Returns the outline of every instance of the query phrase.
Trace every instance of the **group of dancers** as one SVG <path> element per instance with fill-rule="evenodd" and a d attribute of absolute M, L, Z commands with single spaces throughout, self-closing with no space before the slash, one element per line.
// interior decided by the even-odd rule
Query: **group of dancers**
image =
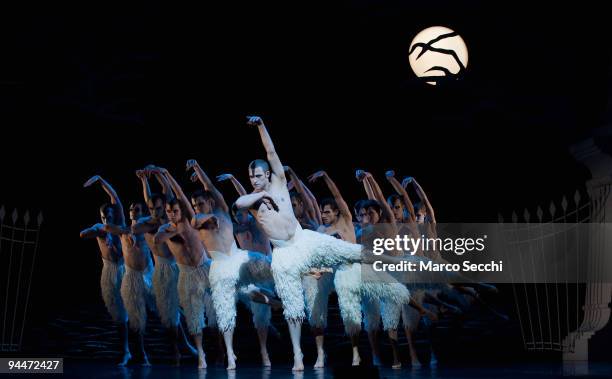
<path fill-rule="evenodd" d="M 250 311 L 258 336 L 263 366 L 271 366 L 267 344 L 272 309 L 281 309 L 288 325 L 294 356 L 293 371 L 304 370 L 300 340 L 303 320 L 307 320 L 315 337 L 317 352 L 315 369 L 325 366 L 324 337 L 330 293 L 336 292 L 343 325 L 352 346 L 352 365 L 361 363 L 358 340 L 362 327 L 367 331 L 374 365 L 380 365 L 378 335 L 381 325 L 388 335 L 393 355 L 393 368 L 401 368 L 397 331 L 401 321 L 407 338 L 412 366 L 420 365 L 414 346 L 413 336 L 422 316 L 434 322 L 444 312 L 459 313 L 484 290 L 495 291 L 494 287 L 477 283 L 404 283 L 394 280 L 365 281 L 361 276 L 376 259 L 391 263 L 410 258 L 391 254 L 375 256 L 366 248 L 373 239 L 381 237 L 436 235 L 436 221 L 433 209 L 420 185 L 410 176 L 400 183 L 392 170 L 385 174 L 395 193 L 386 198 L 372 174 L 358 169 L 356 179 L 363 184 L 367 198 L 356 203 L 352 211 L 327 172 L 319 171 L 307 178 L 310 184 L 323 181 L 331 195 L 319 201 L 291 168 L 282 164 L 261 117 L 251 116 L 246 123 L 258 131 L 268 158 L 253 160 L 247 168 L 253 191 L 249 194 L 232 174 L 217 176 L 217 182 L 230 181 L 240 197 L 231 206 L 196 160 L 189 160 L 186 165 L 194 182 L 201 182 L 203 188 L 187 196 L 173 176 L 164 168 L 151 165 L 135 172 L 142 183 L 144 201 L 134 201 L 129 208 L 129 224 L 125 219 L 122 202 L 113 187 L 100 176 L 93 176 L 83 186 L 100 185 L 110 198 L 110 202 L 100 207 L 101 222 L 81 231 L 81 237 L 97 239 L 103 263 L 100 285 L 104 302 L 112 318 L 119 326 L 123 350 L 120 365 L 126 365 L 132 358 L 128 343 L 128 327 L 137 335 L 137 345 L 144 365 L 149 365 L 143 338 L 147 321 L 147 311 L 156 313 L 167 330 L 177 366 L 181 359 L 180 344 L 198 357 L 198 369 L 207 367 L 202 337 L 204 326 L 216 330 L 229 369 L 235 369 L 237 359 L 233 347 L 237 301 L 243 302 Z M 437 252 L 419 251 L 413 259 L 443 260 Z M 161 193 L 152 193 L 149 181 L 153 177 L 160 183 Z M 408 186 L 420 198 L 414 204 L 408 194 Z M 186 331 L 182 327 L 181 314 L 185 319 Z"/>

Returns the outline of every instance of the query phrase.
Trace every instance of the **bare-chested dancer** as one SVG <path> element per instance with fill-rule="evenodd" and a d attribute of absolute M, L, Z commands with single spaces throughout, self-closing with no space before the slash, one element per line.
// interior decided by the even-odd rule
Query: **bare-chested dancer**
<path fill-rule="evenodd" d="M 169 182 L 176 197 L 166 203 L 166 211 L 168 222 L 160 227 L 154 239 L 155 244 L 166 243 L 174 256 L 179 267 L 179 275 L 178 284 L 179 300 L 184 312 L 190 334 L 193 338 L 198 352 L 198 368 L 206 368 L 206 362 L 202 339 L 202 330 L 206 325 L 204 317 L 205 312 L 210 326 L 215 324 L 214 312 L 210 295 L 208 274 L 210 265 L 210 259 L 196 229 L 192 226 L 191 221 L 195 216 L 187 198 L 178 184 L 165 168 L 158 168 L 154 171 L 159 171 Z"/>
<path fill-rule="evenodd" d="M 137 334 L 137 345 L 142 358 L 142 366 L 149 366 L 150 364 L 144 348 L 144 336 L 147 320 L 147 309 L 155 311 L 154 299 L 152 291 L 152 281 L 153 263 L 150 250 L 141 233 L 135 234 L 131 232 L 131 228 L 122 223 L 118 225 L 108 223 L 104 226 L 104 230 L 120 238 L 125 265 L 125 271 L 120 290 L 121 296 L 128 315 L 129 326 L 132 331 Z M 135 225 L 138 219 L 144 215 L 144 204 L 136 202 L 129 206 L 129 215 L 131 226 Z M 122 204 L 117 195 L 116 200 L 117 204 Z M 107 184 L 115 194 L 117 193 Z"/>
<path fill-rule="evenodd" d="M 379 361 L 377 335 L 381 314 L 384 329 L 388 334 L 391 344 L 393 356 L 392 368 L 397 369 L 401 368 L 399 353 L 397 328 L 399 324 L 403 304 L 392 303 L 365 296 L 363 300 L 365 317 L 365 325 L 373 353 L 373 360 L 376 365 Z M 362 243 L 368 244 L 372 238 L 394 238 L 398 235 L 399 231 L 394 214 L 384 197 L 382 191 L 373 176 L 359 169 L 356 174 L 358 180 L 362 181 L 370 202 L 366 207 L 368 213 L 370 225 L 362 230 Z M 421 314 L 428 314 L 434 321 L 438 317 L 425 308 L 412 297 L 409 305 L 417 308 Z"/>
<path fill-rule="evenodd" d="M 234 241 L 232 220 L 229 214 L 229 209 L 222 195 L 214 185 L 205 172 L 195 160 L 189 160 L 187 164 L 187 169 L 193 169 L 197 177 L 204 186 L 204 191 L 195 192 L 192 196 L 192 203 L 197 213 L 191 224 L 199 230 L 200 236 L 213 260 L 210 271 L 210 279 L 213 303 L 217 316 L 217 322 L 220 330 L 223 334 L 227 351 L 228 365 L 228 370 L 236 369 L 236 358 L 233 348 L 233 335 L 236 319 L 236 297 L 238 288 L 246 285 L 253 284 L 271 288 L 273 284 L 270 265 L 271 259 L 262 253 L 239 249 Z M 268 328 L 271 315 L 270 306 L 256 303 L 250 306 L 253 313 L 253 320 L 258 333 L 263 366 L 271 366 L 266 344 Z"/>
<path fill-rule="evenodd" d="M 304 289 L 306 310 L 308 321 L 315 339 L 317 351 L 317 359 L 313 368 L 322 368 L 325 364 L 324 339 L 324 331 L 327 325 L 328 305 L 329 296 L 333 290 L 334 280 L 333 268 L 322 268 L 312 268 L 309 273 L 303 276 L 302 283 Z M 285 166 L 285 172 L 291 180 L 290 184 L 294 189 L 290 194 L 293 211 L 303 229 L 318 230 L 322 222 L 321 215 L 317 201 L 313 194 L 297 175 L 291 167 Z"/>
<path fill-rule="evenodd" d="M 249 251 L 257 251 L 271 257 L 272 250 L 269 238 L 261 229 L 256 220 L 247 209 L 237 210 L 232 207 L 232 213 L 236 222 L 234 225 L 234 234 L 240 248 Z M 222 174 L 216 178 L 220 182 L 229 180 L 237 191 L 239 196 L 247 195 L 247 192 L 239 181 L 231 174 Z"/>
<path fill-rule="evenodd" d="M 125 225 L 125 220 L 122 206 L 119 202 L 116 194 L 106 181 L 98 176 L 94 176 L 85 183 L 84 188 L 89 186 L 98 181 L 110 197 L 112 203 L 101 205 L 100 210 L 101 222 L 80 232 L 80 237 L 86 239 L 96 239 L 100 250 L 103 266 L 100 280 L 101 292 L 106 308 L 112 319 L 118 326 L 118 331 L 123 351 L 119 366 L 125 366 L 131 358 L 128 341 L 128 322 L 127 313 L 122 301 L 120 291 L 122 279 L 125 271 L 121 246 L 119 238 L 104 230 L 105 224 Z"/>
<path fill-rule="evenodd" d="M 361 296 L 359 276 L 354 274 L 361 269 L 359 262 L 340 266 L 335 270 L 334 283 L 338 297 L 344 328 L 351 341 L 353 355 L 352 363 L 355 367 L 361 363 L 358 347 L 362 319 L 361 308 Z M 333 197 L 322 199 L 320 204 L 322 221 L 318 231 L 352 243 L 356 243 L 356 237 L 350 209 L 345 201 L 336 185 L 325 171 L 318 171 L 309 177 L 309 182 L 313 182 L 322 177 Z"/>
<path fill-rule="evenodd" d="M 137 176 L 142 180 L 144 198 L 149 211 L 149 216 L 140 218 L 136 224 L 132 226 L 132 233 L 137 234 L 144 234 L 144 238 L 153 254 L 155 264 L 152 281 L 157 311 L 163 326 L 167 328 L 174 355 L 174 364 L 179 366 L 181 357 L 179 346 L 180 339 L 191 353 L 197 356 L 197 351 L 190 345 L 180 322 L 178 291 L 177 287 L 179 271 L 174 257 L 165 242 L 155 244 L 155 235 L 160 227 L 168 222 L 165 209 L 167 199 L 173 199 L 173 194 L 169 184 L 163 175 L 159 172 L 155 172 L 154 176 L 162 186 L 162 195 L 151 192 L 147 176 L 151 174 L 152 165 L 145 169 L 136 171 Z"/>
<path fill-rule="evenodd" d="M 395 172 L 391 170 L 386 172 L 386 177 L 396 192 L 387 198 L 388 205 L 392 208 L 396 221 L 401 224 L 400 231 L 401 235 L 407 234 L 414 238 L 420 238 L 420 232 L 416 221 L 417 219 L 413 204 L 406 190 L 402 185 L 395 177 Z M 402 306 L 402 320 L 408 344 L 412 367 L 419 367 L 421 364 L 416 354 L 416 350 L 414 345 L 413 334 L 416 330 L 422 317 L 421 313 L 412 307 L 406 306 Z M 457 314 L 462 312 L 458 308 L 452 305 L 445 303 L 437 298 L 440 289 L 436 288 L 428 290 L 420 289 L 410 290 L 415 301 L 421 303 L 428 302 L 436 305 L 443 311 L 447 311 Z M 429 347 L 431 351 L 431 357 L 430 364 L 434 364 L 437 360 L 433 351 L 430 340 Z M 428 251 L 428 256 L 435 260 L 441 260 L 441 255 L 437 253 L 433 256 Z M 421 249 L 417 254 L 424 255 Z M 424 307 L 430 307 L 426 303 Z"/>
<path fill-rule="evenodd" d="M 285 318 L 288 322 L 294 353 L 294 363 L 293 370 L 300 371 L 304 369 L 300 343 L 301 325 L 305 317 L 303 289 L 300 278 L 312 268 L 325 267 L 332 267 L 342 264 L 361 260 L 362 246 L 349 243 L 324 234 L 302 229 L 293 212 L 290 201 L 284 169 L 265 126 L 260 117 L 249 117 L 248 124 L 257 127 L 266 152 L 268 161 L 256 160 L 249 165 L 249 176 L 255 192 L 240 197 L 235 204 L 238 209 L 250 209 L 274 246 L 272 268 L 276 290 L 283 302 Z"/>
<path fill-rule="evenodd" d="M 310 191 L 300 179 L 292 168 L 286 165 L 284 168 L 286 174 L 291 181 L 288 185 L 295 190 L 290 191 L 290 197 L 293 210 L 296 217 L 303 229 L 317 230 L 321 222 L 320 214 L 316 200 Z"/>

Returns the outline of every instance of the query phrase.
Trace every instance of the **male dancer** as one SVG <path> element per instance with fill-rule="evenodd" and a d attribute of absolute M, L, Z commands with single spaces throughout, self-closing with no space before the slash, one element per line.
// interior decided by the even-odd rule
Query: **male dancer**
<path fill-rule="evenodd" d="M 112 234 L 119 236 L 121 244 L 126 269 L 121 286 L 120 291 L 123 302 L 127 311 L 130 329 L 137 334 L 137 344 L 143 360 L 143 366 L 151 366 L 144 348 L 144 336 L 147 319 L 147 308 L 154 311 L 155 309 L 151 278 L 153 270 L 153 265 L 150 250 L 146 243 L 142 234 L 132 234 L 131 229 L 123 225 L 115 225 L 106 223 L 104 230 Z M 132 226 L 136 224 L 137 220 L 143 216 L 143 203 L 131 203 L 129 210 L 129 215 Z M 117 204 L 121 203 L 117 197 Z"/>
<path fill-rule="evenodd" d="M 233 335 L 236 318 L 236 293 L 239 287 L 250 284 L 267 285 L 271 288 L 272 280 L 270 265 L 270 259 L 263 254 L 239 249 L 236 245 L 233 234 L 233 226 L 229 213 L 229 209 L 222 195 L 199 165 L 195 160 L 188 160 L 187 169 L 193 169 L 204 187 L 204 191 L 197 192 L 192 195 L 192 202 L 197 214 L 192 223 L 199 231 L 200 236 L 210 254 L 213 259 L 209 274 L 212 291 L 212 298 L 216 313 L 219 329 L 223 334 L 227 351 L 228 363 L 227 369 L 232 370 L 236 368 L 236 357 L 233 350 Z M 271 365 L 266 345 L 268 328 L 271 316 L 270 306 L 262 304 L 251 304 L 253 319 L 258 334 L 263 365 L 268 367 Z"/>
<path fill-rule="evenodd" d="M 270 163 L 262 160 L 254 160 L 249 166 L 249 174 L 254 192 L 239 198 L 234 205 L 239 209 L 249 209 L 270 239 L 274 247 L 272 265 L 275 287 L 283 303 L 285 317 L 288 323 L 294 354 L 294 371 L 302 371 L 304 367 L 300 343 L 301 325 L 305 317 L 303 288 L 301 284 L 301 276 L 309 272 L 312 268 L 333 267 L 343 264 L 362 261 L 371 262 L 376 260 L 385 261 L 384 257 L 373 258 L 370 252 L 364 251 L 361 245 L 353 244 L 324 234 L 302 229 L 293 212 L 290 202 L 284 170 L 265 126 L 260 117 L 249 117 L 248 125 L 257 127 Z M 402 304 L 409 301 L 408 291 L 402 286 L 404 292 L 388 291 L 385 285 L 375 287 L 382 290 L 376 295 L 398 304 Z M 396 264 L 397 260 L 385 260 Z"/>
<path fill-rule="evenodd" d="M 316 200 L 312 194 L 297 175 L 291 167 L 285 165 L 284 169 L 291 181 L 289 184 L 292 185 L 295 190 L 290 192 L 291 203 L 295 215 L 303 229 L 317 230 L 321 222 L 320 214 Z"/>
<path fill-rule="evenodd" d="M 232 206 L 232 213 L 236 222 L 233 227 L 235 237 L 240 248 L 249 251 L 257 251 L 271 257 L 272 250 L 269 238 L 263 232 L 253 216 L 246 210 L 237 210 Z M 232 183 L 239 196 L 248 194 L 241 183 L 231 174 L 222 174 L 217 177 L 217 181 L 221 182 L 228 180 Z"/>
<path fill-rule="evenodd" d="M 302 277 L 302 283 L 304 290 L 306 310 L 308 321 L 315 339 L 317 350 L 317 359 L 313 368 L 320 368 L 324 367 L 325 358 L 324 347 L 324 331 L 327 324 L 328 304 L 329 296 L 333 290 L 333 280 L 334 278 L 333 269 L 329 268 L 312 268 L 308 273 Z M 296 189 L 290 193 L 292 208 L 303 229 L 317 230 L 321 222 L 316 199 L 290 166 L 285 166 L 284 170 L 291 180 L 290 184 Z"/>
<path fill-rule="evenodd" d="M 118 331 L 123 350 L 123 355 L 118 366 L 125 366 L 131 358 L 128 342 L 128 318 L 120 293 L 121 284 L 124 272 L 124 262 L 119 238 L 104 230 L 104 226 L 108 223 L 112 223 L 120 225 L 125 224 L 122 205 L 118 200 L 118 196 L 106 181 L 97 175 L 85 182 L 84 187 L 88 187 L 99 180 L 102 187 L 110 197 L 112 203 L 101 205 L 100 210 L 101 222 L 80 232 L 80 238 L 91 239 L 95 238 L 98 243 L 103 264 L 100 281 L 101 291 L 106 308 L 115 323 L 119 326 Z"/>
<path fill-rule="evenodd" d="M 166 243 L 174 256 L 179 268 L 178 290 L 179 294 L 179 301 L 184 311 L 189 331 L 195 342 L 198 353 L 198 368 L 202 369 L 207 367 L 202 340 L 202 329 L 206 326 L 204 318 L 205 311 L 210 326 L 215 325 L 214 311 L 211 304 L 209 286 L 208 274 L 210 262 L 206 249 L 199 237 L 197 230 L 192 226 L 191 221 L 195 215 L 187 198 L 178 184 L 165 168 L 156 168 L 169 182 L 176 197 L 166 203 L 166 212 L 169 222 L 161 226 L 154 238 L 155 244 Z"/>
<path fill-rule="evenodd" d="M 257 127 L 270 163 L 262 160 L 254 160 L 249 166 L 249 176 L 254 189 L 253 193 L 240 197 L 235 204 L 238 209 L 250 209 L 253 214 L 275 247 L 272 262 L 272 268 L 276 290 L 283 302 L 285 318 L 288 322 L 294 353 L 294 371 L 303 371 L 303 356 L 300 344 L 301 324 L 305 317 L 303 289 L 301 283 L 301 276 L 307 273 L 311 268 L 336 266 L 343 263 L 361 261 L 362 247 L 319 233 L 302 229 L 293 212 L 290 201 L 284 169 L 265 126 L 260 117 L 249 117 L 248 124 Z"/>
<path fill-rule="evenodd" d="M 366 312 L 366 329 L 371 330 L 378 327 L 380 311 L 382 310 L 383 327 L 388 333 L 391 343 L 394 359 L 392 368 L 397 369 L 401 368 L 399 357 L 397 329 L 402 312 L 408 305 L 416 310 L 420 316 L 426 315 L 433 321 L 437 320 L 437 315 L 422 305 L 423 296 L 422 285 L 417 286 L 413 285 L 407 286 L 411 291 L 411 299 L 409 303 L 404 305 L 390 304 L 384 301 L 380 302 L 383 307 L 378 308 L 378 302 L 371 302 L 372 298 L 366 299 L 364 307 L 370 312 Z M 379 235 L 388 238 L 394 237 L 401 231 L 397 224 L 395 216 L 389 205 L 386 201 L 380 187 L 371 174 L 358 171 L 357 175 L 362 177 L 369 198 L 373 206 L 366 205 L 371 226 L 364 229 L 362 236 L 365 241 Z M 376 341 L 376 334 L 372 333 L 370 340 L 373 350 L 377 352 Z M 416 225 L 410 225 L 405 232 L 413 233 L 416 229 Z M 374 232 L 372 227 L 375 223 L 378 231 Z M 402 256 L 403 254 L 394 253 L 395 256 Z M 429 276 L 425 272 L 423 276 Z M 368 324 L 373 326 L 369 329 Z"/>
<path fill-rule="evenodd" d="M 360 310 L 361 306 L 360 276 L 361 264 L 357 263 L 340 265 L 336 270 L 334 278 L 334 283 L 338 297 L 341 314 L 346 334 L 350 337 L 353 352 L 352 365 L 356 366 L 360 364 L 361 360 L 358 349 L 359 335 L 361 328 L 362 315 Z M 352 243 L 356 243 L 355 229 L 353 225 L 351 211 L 334 182 L 325 171 L 318 171 L 308 178 L 309 182 L 313 183 L 320 178 L 324 180 L 333 198 L 324 198 L 321 202 L 321 208 L 322 224 L 317 231 Z"/>
<path fill-rule="evenodd" d="M 135 173 L 142 181 L 145 200 L 149 211 L 149 216 L 140 218 L 136 224 L 132 226 L 132 234 L 144 234 L 144 238 L 153 254 L 155 264 L 152 281 L 157 311 L 162 324 L 168 331 L 174 355 L 174 362 L 176 366 L 180 365 L 181 356 L 178 344 L 180 338 L 182 342 L 193 355 L 197 356 L 197 350 L 190 345 L 180 322 L 178 291 L 177 287 L 179 271 L 174 257 L 165 242 L 155 243 L 155 235 L 160 227 L 168 222 L 166 216 L 165 207 L 167 198 L 173 199 L 172 191 L 168 182 L 158 171 L 154 174 L 162 186 L 163 190 L 163 195 L 151 193 L 147 176 L 155 167 L 149 166 L 143 170 L 139 170 Z"/>

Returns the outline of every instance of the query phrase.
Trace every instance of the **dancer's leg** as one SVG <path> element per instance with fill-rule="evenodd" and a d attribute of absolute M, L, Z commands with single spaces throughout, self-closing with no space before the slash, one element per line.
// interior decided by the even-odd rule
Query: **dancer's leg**
<path fill-rule="evenodd" d="M 129 349 L 128 338 L 128 325 L 127 321 L 118 324 L 118 332 L 121 343 L 122 343 L 123 353 L 121 360 L 118 364 L 118 366 L 125 366 L 131 358 L 131 354 Z"/>

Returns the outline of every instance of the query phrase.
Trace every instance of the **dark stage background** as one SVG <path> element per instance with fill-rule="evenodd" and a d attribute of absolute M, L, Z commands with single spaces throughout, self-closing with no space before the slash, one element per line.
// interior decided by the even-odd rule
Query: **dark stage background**
<path fill-rule="evenodd" d="M 98 206 L 106 200 L 101 190 L 81 188 L 90 175 L 100 174 L 114 185 L 125 204 L 142 196 L 134 171 L 150 163 L 167 167 L 190 191 L 195 188 L 184 171 L 185 160 L 195 157 L 210 175 L 232 172 L 247 186 L 246 164 L 264 153 L 256 131 L 244 125 L 246 114 L 262 115 L 284 164 L 290 165 L 303 177 L 324 168 L 335 180 L 351 204 L 365 194 L 353 174 L 358 167 L 373 172 L 387 194 L 392 190 L 384 181 L 384 170 L 395 169 L 399 176 L 415 176 L 427 192 L 441 222 L 496 221 L 498 213 L 545 203 L 581 188 L 590 174 L 571 157 L 567 147 L 603 125 L 610 84 L 610 42 L 605 14 L 597 5 L 522 2 L 458 1 L 418 2 L 360 0 L 328 2 L 241 1 L 199 6 L 153 2 L 92 2 L 68 4 L 28 4 L 2 12 L 0 92 L 2 180 L 0 201 L 10 208 L 43 210 L 45 221 L 33 288 L 31 324 L 40 327 L 67 309 L 99 306 L 99 256 L 95 242 L 78 240 L 78 231 L 98 221 Z M 412 38 L 425 26 L 446 25 L 464 37 L 471 55 L 464 80 L 436 89 L 417 81 L 408 64 L 408 48 Z M 222 190 L 233 200 L 234 191 L 225 183 Z M 326 195 L 322 185 L 313 186 L 315 194 Z"/>

